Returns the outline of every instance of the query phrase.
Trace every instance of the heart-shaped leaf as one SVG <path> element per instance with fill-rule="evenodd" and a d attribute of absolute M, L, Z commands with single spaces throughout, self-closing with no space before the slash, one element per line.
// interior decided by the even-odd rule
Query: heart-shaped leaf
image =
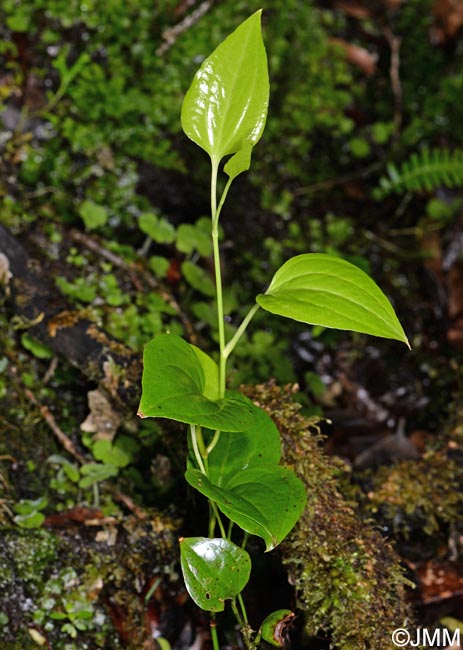
<path fill-rule="evenodd" d="M 253 426 L 243 432 L 222 432 L 218 442 L 208 457 L 208 474 L 211 482 L 219 487 L 226 484 L 234 475 L 245 469 L 265 464 L 273 464 L 277 467 L 281 454 L 281 445 L 279 432 L 273 421 L 265 411 L 258 408 Z"/>
<path fill-rule="evenodd" d="M 251 564 L 249 556 L 247 552 L 226 539 L 216 538 L 193 537 L 180 539 L 181 565 L 186 587 L 191 597 L 199 607 L 207 611 L 219 612 L 224 610 L 224 600 L 233 599 L 243 590 L 249 579 Z"/>
<path fill-rule="evenodd" d="M 196 349 L 178 336 L 169 334 L 161 334 L 147 344 L 144 351 L 144 366 L 142 380 L 142 395 L 138 415 L 142 417 L 162 417 L 186 423 L 224 431 L 244 431 L 253 424 L 257 408 L 241 394 L 230 392 L 223 399 L 215 399 L 216 393 L 212 385 L 216 365 L 214 361 L 204 353 Z"/>
<path fill-rule="evenodd" d="M 258 295 L 256 299 L 257 303 L 269 312 L 307 323 L 332 328 L 357 331 L 386 338 L 396 339 L 409 345 L 407 338 L 388 299 L 372 279 L 359 268 L 340 258 L 324 254 L 303 254 L 290 259 L 276 272 L 266 293 Z"/>
<path fill-rule="evenodd" d="M 187 136 L 206 151 L 217 163 L 226 155 L 237 152 L 246 144 L 254 146 L 260 138 L 265 125 L 268 105 L 269 85 L 266 54 L 261 32 L 261 11 L 258 11 L 240 25 L 231 35 L 227 37 L 201 65 L 184 99 L 181 116 L 182 127 Z"/>
<path fill-rule="evenodd" d="M 186 471 L 185 478 L 191 485 L 208 498 L 216 502 L 221 511 L 232 521 L 248 532 L 262 537 L 266 544 L 266 551 L 271 550 L 283 540 L 293 527 L 301 515 L 306 503 L 306 494 L 304 485 L 291 469 L 279 466 L 268 465 L 240 471 L 223 487 L 215 486 L 200 470 L 190 469 Z"/>

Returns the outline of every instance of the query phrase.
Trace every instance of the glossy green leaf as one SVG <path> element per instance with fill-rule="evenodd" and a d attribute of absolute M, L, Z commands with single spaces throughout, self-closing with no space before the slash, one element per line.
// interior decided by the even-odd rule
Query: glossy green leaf
<path fill-rule="evenodd" d="M 244 432 L 236 432 L 232 433 L 222 432 L 218 442 L 208 457 L 208 471 L 211 482 L 220 487 L 225 484 L 237 473 L 243 470 L 265 464 L 273 464 L 277 467 L 281 454 L 281 445 L 279 432 L 273 421 L 265 411 L 258 409 L 254 424 Z"/>
<path fill-rule="evenodd" d="M 221 511 L 232 521 L 251 534 L 258 535 L 264 539 L 267 551 L 271 550 L 283 540 L 293 527 L 301 515 L 306 503 L 306 494 L 304 485 L 291 469 L 279 466 L 267 465 L 248 469 L 239 472 L 222 487 L 216 486 L 203 474 L 198 470 L 190 469 L 185 472 L 185 479 L 201 493 L 211 500 L 216 502 Z"/>
<path fill-rule="evenodd" d="M 268 107 L 269 85 L 266 54 L 261 32 L 261 11 L 258 11 L 240 25 L 231 35 L 226 38 L 202 64 L 196 74 L 183 102 L 181 117 L 183 129 L 187 136 L 206 151 L 217 163 L 223 156 L 237 152 L 246 144 L 253 146 L 258 142 L 264 129 Z"/>
<path fill-rule="evenodd" d="M 142 417 L 162 417 L 186 423 L 224 431 L 240 431 L 249 428 L 254 422 L 256 409 L 252 403 L 239 393 L 229 392 L 223 399 L 214 399 L 215 395 L 210 376 L 214 363 L 211 358 L 206 373 L 208 380 L 205 375 L 204 361 L 205 352 L 201 355 L 179 336 L 167 334 L 161 334 L 147 344 L 144 351 L 144 366 L 142 380 L 142 395 L 138 415 Z"/>
<path fill-rule="evenodd" d="M 224 171 L 230 178 L 232 180 L 242 173 L 250 168 L 251 161 L 252 145 L 244 145 L 241 149 L 230 158 L 224 166 Z"/>
<path fill-rule="evenodd" d="M 258 304 L 269 312 L 307 323 L 332 328 L 357 331 L 386 338 L 396 339 L 409 345 L 407 338 L 388 299 L 372 279 L 359 268 L 340 258 L 324 254 L 304 254 L 291 258 L 276 272 L 266 293 L 258 295 L 256 299 Z"/>
<path fill-rule="evenodd" d="M 186 587 L 190 595 L 197 605 L 206 611 L 219 612 L 224 610 L 224 600 L 233 599 L 243 590 L 249 579 L 251 564 L 249 556 L 247 552 L 226 539 L 216 538 L 193 537 L 180 539 L 181 565 Z"/>

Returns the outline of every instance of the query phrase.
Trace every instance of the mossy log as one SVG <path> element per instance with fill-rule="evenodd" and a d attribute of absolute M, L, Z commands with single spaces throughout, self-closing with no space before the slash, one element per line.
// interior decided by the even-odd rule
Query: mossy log
<path fill-rule="evenodd" d="M 110 336 L 95 323 L 89 319 L 86 310 L 72 309 L 47 276 L 46 264 L 32 258 L 22 244 L 8 232 L 6 228 L 0 225 L 0 253 L 2 261 L 0 284 L 4 285 L 11 298 L 16 320 L 26 328 L 30 336 L 49 346 L 55 353 L 61 356 L 77 367 L 90 379 L 96 382 L 107 391 L 115 402 L 122 408 L 136 409 L 140 394 L 141 376 L 141 357 L 124 344 Z"/>
<path fill-rule="evenodd" d="M 293 399 L 294 387 L 288 386 L 284 390 L 270 383 L 245 390 L 246 394 L 268 412 L 276 422 L 282 436 L 283 446 L 283 462 L 293 468 L 307 486 L 308 504 L 298 524 L 282 546 L 283 561 L 287 568 L 289 580 L 296 590 L 298 605 L 303 615 L 306 635 L 311 638 L 323 633 L 332 640 L 332 647 L 341 650 L 365 650 L 390 647 L 390 633 L 411 619 L 405 596 L 404 579 L 400 561 L 389 542 L 369 523 L 362 521 L 354 504 L 346 499 L 340 491 L 340 478 L 347 472 L 344 463 L 328 457 L 322 449 L 322 440 L 316 425 L 316 420 L 303 417 L 299 411 L 300 407 Z"/>

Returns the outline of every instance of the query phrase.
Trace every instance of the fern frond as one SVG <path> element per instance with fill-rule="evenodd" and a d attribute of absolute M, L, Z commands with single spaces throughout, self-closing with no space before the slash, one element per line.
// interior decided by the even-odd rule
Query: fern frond
<path fill-rule="evenodd" d="M 429 192 L 442 187 L 450 188 L 463 187 L 463 150 L 451 151 L 447 149 L 424 149 L 418 153 L 414 153 L 399 167 L 391 163 L 387 164 L 387 175 L 380 178 L 379 187 L 375 193 L 377 197 L 381 198 L 393 192 L 400 193 L 407 192 Z"/>

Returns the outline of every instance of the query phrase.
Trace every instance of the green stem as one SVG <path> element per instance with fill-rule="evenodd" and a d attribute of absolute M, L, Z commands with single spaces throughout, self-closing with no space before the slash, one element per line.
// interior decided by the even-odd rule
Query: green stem
<path fill-rule="evenodd" d="M 213 645 L 213 650 L 220 650 L 218 639 L 216 624 L 215 616 L 213 613 L 211 616 L 210 623 L 211 637 Z"/>
<path fill-rule="evenodd" d="M 224 539 L 226 539 L 226 534 L 225 529 L 223 524 L 216 504 L 214 501 L 210 500 L 209 502 L 213 511 L 216 520 L 219 526 L 221 534 Z"/>
<path fill-rule="evenodd" d="M 216 430 L 213 437 L 206 450 L 208 455 L 210 454 L 215 447 L 220 437 L 221 430 Z"/>
<path fill-rule="evenodd" d="M 216 213 L 215 218 L 218 227 L 218 225 L 219 219 L 221 211 L 227 196 L 230 187 L 233 180 L 232 178 L 229 178 L 226 184 L 219 202 Z"/>
<path fill-rule="evenodd" d="M 219 240 L 218 223 L 219 211 L 217 207 L 217 187 L 218 161 L 212 158 L 211 185 L 211 202 L 212 234 L 213 250 L 216 290 L 219 341 L 220 352 L 219 375 L 219 397 L 223 398 L 225 394 L 225 385 L 226 357 L 224 356 L 225 340 L 224 319 L 222 285 L 220 258 Z"/>
<path fill-rule="evenodd" d="M 223 353 L 225 346 L 225 342 L 224 319 L 222 290 L 221 279 L 220 256 L 219 252 L 218 235 L 217 231 L 212 233 L 213 241 L 214 262 L 216 282 L 217 305 L 218 327 L 220 352 L 219 373 L 219 395 L 222 399 L 225 395 L 225 386 L 226 358 Z"/>
<path fill-rule="evenodd" d="M 209 501 L 209 532 L 208 536 L 211 538 L 214 537 L 215 523 L 216 525 L 216 518 L 213 510 L 211 501 Z"/>
<path fill-rule="evenodd" d="M 207 475 L 206 469 L 204 464 L 203 459 L 199 450 L 197 435 L 196 429 L 196 425 L 190 425 L 191 434 L 191 438 L 194 455 L 197 462 L 200 470 L 203 474 Z"/>
<path fill-rule="evenodd" d="M 198 446 L 199 451 L 203 460 L 207 466 L 207 458 L 208 454 L 203 437 L 202 433 L 202 429 L 201 426 L 197 425 L 196 428 L 196 435 Z"/>
<path fill-rule="evenodd" d="M 238 596 L 243 615 L 239 611 L 235 600 L 232 600 L 231 603 L 232 610 L 240 626 L 243 640 L 246 646 L 247 650 L 257 650 L 257 646 L 253 638 L 254 634 L 248 623 L 246 612 L 242 598 L 240 593 Z"/>
<path fill-rule="evenodd" d="M 98 509 L 100 506 L 100 498 L 98 482 L 93 483 L 93 492 L 94 500 L 93 498 L 94 504 L 94 508 Z"/>
<path fill-rule="evenodd" d="M 240 627 L 244 627 L 245 623 L 237 607 L 235 599 L 231 600 L 231 604 L 232 610 L 240 626 Z"/>
<path fill-rule="evenodd" d="M 257 312 L 260 307 L 257 302 L 250 310 L 238 328 L 234 335 L 226 345 L 224 349 L 224 355 L 226 359 L 229 357 L 241 337 L 252 319 Z"/>
<path fill-rule="evenodd" d="M 246 610 L 243 598 L 241 593 L 239 593 L 237 597 L 240 607 L 243 619 L 245 624 L 248 625 L 248 619 Z"/>
<path fill-rule="evenodd" d="M 228 540 L 232 540 L 231 539 L 232 532 L 234 524 L 230 519 L 229 524 L 227 538 Z"/>
<path fill-rule="evenodd" d="M 154 593 L 161 582 L 161 578 L 159 578 L 155 581 L 154 581 L 144 599 L 144 601 L 145 607 L 149 602 L 149 601 Z"/>

